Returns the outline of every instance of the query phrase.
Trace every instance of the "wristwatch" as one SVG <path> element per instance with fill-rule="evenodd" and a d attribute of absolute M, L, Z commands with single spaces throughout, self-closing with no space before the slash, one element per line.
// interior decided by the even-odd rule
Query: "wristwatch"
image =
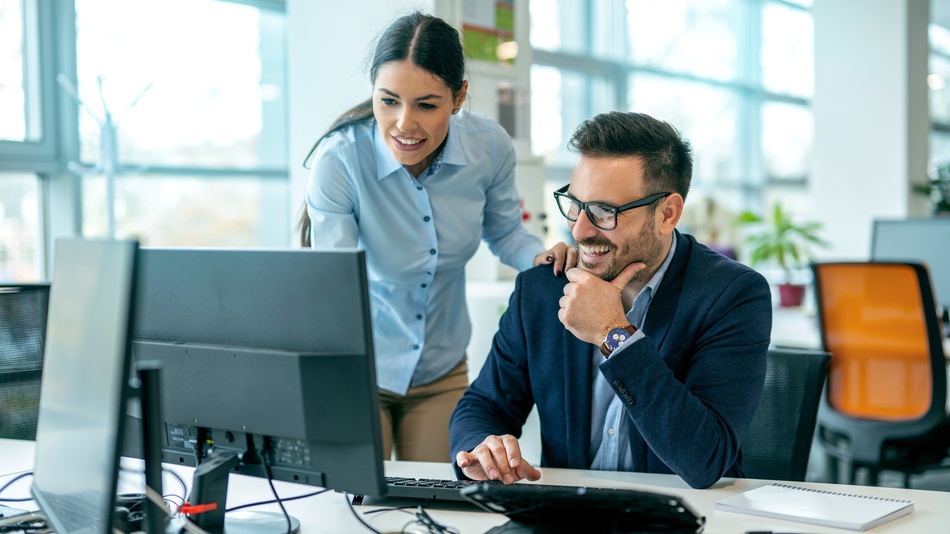
<path fill-rule="evenodd" d="M 637 331 L 636 327 L 628 324 L 627 325 L 611 327 L 608 331 L 600 347 L 600 350 L 606 359 L 625 341 Z"/>

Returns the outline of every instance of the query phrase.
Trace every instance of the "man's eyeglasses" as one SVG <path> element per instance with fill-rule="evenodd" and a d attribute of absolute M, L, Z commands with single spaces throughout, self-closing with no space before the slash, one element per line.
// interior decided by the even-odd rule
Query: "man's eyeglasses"
<path fill-rule="evenodd" d="M 657 193 L 618 207 L 596 202 L 584 203 L 567 194 L 569 183 L 554 193 L 559 209 L 564 217 L 573 222 L 577 221 L 581 211 L 585 211 L 589 219 L 598 229 L 608 231 L 617 227 L 617 215 L 624 211 L 649 205 L 672 194 L 668 192 Z"/>

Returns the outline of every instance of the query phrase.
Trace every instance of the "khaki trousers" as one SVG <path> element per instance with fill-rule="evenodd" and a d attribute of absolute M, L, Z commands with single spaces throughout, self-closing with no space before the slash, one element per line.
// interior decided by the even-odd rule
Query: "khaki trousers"
<path fill-rule="evenodd" d="M 445 376 L 432 383 L 417 387 L 410 388 L 404 396 L 380 389 L 380 417 L 382 430 L 384 459 L 394 459 L 408 461 L 443 462 L 451 461 L 449 451 L 449 420 L 460 398 L 468 386 L 467 364 L 465 359 Z M 395 443 L 395 457 L 392 449 Z"/>

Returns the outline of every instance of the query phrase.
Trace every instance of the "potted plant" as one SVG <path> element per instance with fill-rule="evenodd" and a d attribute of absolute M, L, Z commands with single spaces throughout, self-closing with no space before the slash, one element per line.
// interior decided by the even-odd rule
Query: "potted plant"
<path fill-rule="evenodd" d="M 744 236 L 745 255 L 752 266 L 773 265 L 780 267 L 784 275 L 779 287 L 780 307 L 793 307 L 800 306 L 804 297 L 805 285 L 792 282 L 792 271 L 804 268 L 811 259 L 811 246 L 827 246 L 827 242 L 821 239 L 818 235 L 822 225 L 818 222 L 794 222 L 779 201 L 773 205 L 769 218 L 747 211 L 738 216 L 738 224 L 749 227 Z"/>
<path fill-rule="evenodd" d="M 933 205 L 933 211 L 935 216 L 943 216 L 950 215 L 950 163 L 946 163 L 936 168 L 936 178 L 928 178 L 926 184 L 913 185 L 913 191 L 920 194 L 928 196 Z"/>

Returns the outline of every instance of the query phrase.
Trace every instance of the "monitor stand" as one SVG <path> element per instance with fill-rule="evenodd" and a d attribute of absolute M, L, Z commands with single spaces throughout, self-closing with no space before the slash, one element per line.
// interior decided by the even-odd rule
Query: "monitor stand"
<path fill-rule="evenodd" d="M 194 515 L 193 522 L 206 531 L 215 534 L 288 534 L 287 516 L 281 513 L 253 511 L 237 511 L 226 515 L 225 505 L 227 497 L 228 479 L 230 472 L 239 462 L 237 453 L 230 451 L 214 451 L 195 468 L 190 501 L 191 505 L 200 505 L 206 503 L 218 503 L 218 508 Z M 299 520 L 290 515 L 290 534 L 299 533 L 300 527 Z"/>

